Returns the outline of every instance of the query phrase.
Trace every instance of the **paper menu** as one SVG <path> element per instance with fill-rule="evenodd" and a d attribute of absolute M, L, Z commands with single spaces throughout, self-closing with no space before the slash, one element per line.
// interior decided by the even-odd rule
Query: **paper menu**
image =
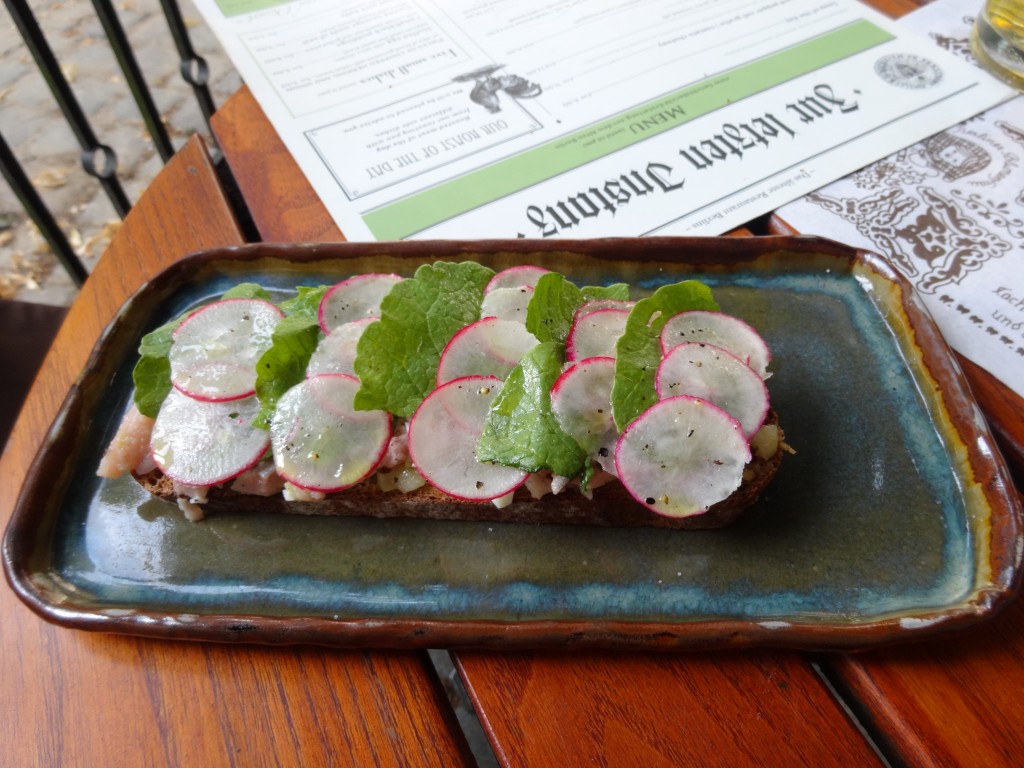
<path fill-rule="evenodd" d="M 1024 96 L 1019 96 L 984 113 L 926 139 L 777 210 L 778 216 L 802 233 L 818 234 L 884 254 L 914 285 L 951 346 L 1024 397 Z M 964 14 L 961 2 L 940 0 L 905 18 L 904 23 L 927 35 L 933 42 L 967 61 L 971 60 L 968 37 L 973 18 Z"/>
<path fill-rule="evenodd" d="M 851 0 L 352 0 L 341 5 L 330 0 L 201 0 L 197 2 L 256 97 L 348 239 L 560 237 L 661 234 L 718 234 L 1007 97 L 1005 87 Z"/>

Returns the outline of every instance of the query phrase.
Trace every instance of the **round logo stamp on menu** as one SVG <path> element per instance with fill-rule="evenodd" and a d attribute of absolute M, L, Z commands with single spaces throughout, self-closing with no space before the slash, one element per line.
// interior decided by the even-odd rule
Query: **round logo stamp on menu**
<path fill-rule="evenodd" d="M 874 69 L 879 76 L 890 84 L 903 88 L 914 89 L 928 88 L 937 84 L 942 78 L 943 74 L 939 66 L 927 58 L 911 54 L 897 53 L 884 56 L 876 61 Z"/>

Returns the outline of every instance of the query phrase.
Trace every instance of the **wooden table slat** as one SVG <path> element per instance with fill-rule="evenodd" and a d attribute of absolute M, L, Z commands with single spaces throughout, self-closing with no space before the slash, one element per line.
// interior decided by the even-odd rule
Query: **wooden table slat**
<path fill-rule="evenodd" d="M 88 635 L 55 628 L 38 621 L 6 590 L 0 597 L 3 699 L 0 729 L 12 764 L 119 764 L 127 750 L 145 756 L 147 764 L 466 764 L 471 760 L 425 654 L 189 644 Z M 803 655 L 784 651 L 659 654 L 459 651 L 453 657 L 502 765 L 586 765 L 625 762 L 647 765 L 875 765 L 879 760 Z M 823 665 L 834 684 L 897 761 L 911 765 L 1014 765 L 1024 745 L 1024 710 L 1016 701 L 1024 684 L 1024 608 L 1015 601 L 998 618 L 967 631 L 922 643 L 855 654 L 825 654 Z M 241 241 L 201 146 L 194 139 L 146 194 L 72 310 L 0 463 L 0 515 L 8 515 L 19 479 L 97 333 L 130 291 L 160 266 L 192 249 Z M 287 242 L 336 241 L 344 239 L 247 88 L 243 88 L 215 116 L 214 130 L 264 240 Z M 1024 404 L 1013 392 L 965 360 L 965 375 L 1003 444 L 1012 453 L 1024 457 Z M 914 0 L 873 0 L 872 5 L 895 16 L 915 8 Z"/>
<path fill-rule="evenodd" d="M 1024 685 L 1024 606 L 1018 598 L 991 621 L 965 632 L 927 642 L 853 655 L 838 655 L 827 658 L 828 672 L 854 700 L 864 722 L 891 753 L 908 766 L 1019 766 L 1024 749 L 1024 709 L 1019 702 Z"/>
<path fill-rule="evenodd" d="M 879 764 L 877 757 L 828 692 L 803 656 L 792 652 L 727 652 L 694 654 L 526 653 L 499 653 L 464 651 L 455 654 L 458 667 L 501 762 L 511 766 L 539 765 L 578 766 L 600 765 L 611 755 L 621 756 L 632 764 L 650 766 L 700 765 L 706 767 L 809 765 L 814 766 L 867 766 Z"/>
<path fill-rule="evenodd" d="M 425 653 L 339 652 L 316 648 L 270 648 L 158 641 L 74 631 L 46 624 L 20 603 L 10 589 L 0 590 L 0 736 L 3 766 L 228 765 L 470 765 L 473 761 L 443 690 Z M 169 263 L 195 250 L 243 242 L 201 141 L 193 138 L 158 176 L 131 213 L 74 304 L 30 394 L 0 464 L 0 522 L 5 528 L 22 478 L 62 400 L 86 360 L 94 341 L 125 299 L 144 281 Z"/>
<path fill-rule="evenodd" d="M 216 112 L 211 122 L 215 136 L 242 192 L 260 236 L 264 242 L 339 242 L 345 238 L 277 133 L 271 126 L 265 114 L 248 87 L 244 86 Z"/>

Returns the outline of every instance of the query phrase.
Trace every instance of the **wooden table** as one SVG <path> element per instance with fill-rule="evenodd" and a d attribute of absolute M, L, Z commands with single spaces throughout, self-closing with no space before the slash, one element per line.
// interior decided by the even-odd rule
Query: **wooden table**
<path fill-rule="evenodd" d="M 852 655 L 765 651 L 671 654 L 456 651 L 451 656 L 500 765 L 791 766 L 947 765 L 992 766 L 1021 764 L 1024 741 L 1024 610 L 1018 600 L 992 621 L 942 640 Z M 425 651 L 342 651 L 304 647 L 273 648 L 158 641 L 72 631 L 46 624 L 22 605 L 10 590 L 0 588 L 0 765 L 12 766 L 472 765 L 476 763 L 445 689 Z M 193 137 L 147 190 L 81 292 L 45 362 L 0 463 L 0 524 L 6 525 L 28 465 L 95 340 L 129 294 L 161 268 L 194 250 L 243 242 L 243 231 L 202 143 Z M 343 239 L 248 91 L 243 88 L 216 115 L 215 130 L 260 236 L 265 241 L 327 241 Z M 1024 447 L 1024 402 L 981 370 L 968 366 L 972 386 L 1007 449 Z M 907 11 L 908 3 L 885 3 L 891 13 Z"/>

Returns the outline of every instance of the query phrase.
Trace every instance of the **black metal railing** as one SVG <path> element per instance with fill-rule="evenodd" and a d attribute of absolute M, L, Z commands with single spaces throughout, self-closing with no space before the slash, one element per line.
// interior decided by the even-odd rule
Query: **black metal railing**
<path fill-rule="evenodd" d="M 54 218 L 27 177 L 8 146 L 2 135 L 0 135 L 0 167 L 4 177 L 15 193 L 30 218 L 35 222 L 41 233 L 76 286 L 81 286 L 89 274 L 76 254 Z"/>
<path fill-rule="evenodd" d="M 194 50 L 178 5 L 175 0 L 161 0 L 161 5 L 179 56 L 180 63 L 179 70 L 182 77 L 192 88 L 208 128 L 216 108 L 208 86 L 210 71 L 206 60 L 197 54 Z"/>
<path fill-rule="evenodd" d="M 165 163 L 174 155 L 174 149 L 164 124 L 140 69 L 136 58 L 118 18 L 109 0 L 91 0 L 94 8 L 135 101 L 142 115 L 143 120 L 156 149 Z"/>
<path fill-rule="evenodd" d="M 3 0 L 23 40 L 80 146 L 80 161 L 85 172 L 99 183 L 122 220 L 132 208 L 118 175 L 118 159 L 113 149 L 99 140 L 73 92 L 35 16 L 25 0 Z M 165 163 L 172 157 L 175 150 L 128 39 L 110 0 L 90 0 L 157 152 Z M 88 273 L 66 236 L 22 169 L 16 157 L 0 133 L 0 162 L 5 179 L 76 285 L 81 285 Z M 208 128 L 215 108 L 208 86 L 209 72 L 206 61 L 195 53 L 176 0 L 161 0 L 162 9 L 179 55 L 181 76 L 191 86 Z"/>

